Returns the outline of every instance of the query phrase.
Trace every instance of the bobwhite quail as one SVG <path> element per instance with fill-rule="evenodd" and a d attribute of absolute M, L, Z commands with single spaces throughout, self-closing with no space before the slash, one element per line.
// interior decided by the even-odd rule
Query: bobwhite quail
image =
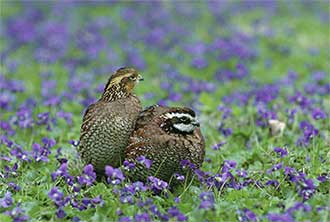
<path fill-rule="evenodd" d="M 128 172 L 129 177 L 135 181 L 146 181 L 148 176 L 154 176 L 165 181 L 170 182 L 174 174 L 184 175 L 185 173 L 182 168 L 181 161 L 188 160 L 198 168 L 201 167 L 205 153 L 205 146 L 204 139 L 199 127 L 199 123 L 193 110 L 186 108 L 167 107 L 157 106 L 151 106 L 140 113 L 136 123 L 135 129 L 130 138 L 130 143 L 126 150 L 126 161 L 135 163 L 135 168 Z M 150 166 L 141 162 L 144 158 L 152 161 Z"/>
<path fill-rule="evenodd" d="M 95 103 L 90 105 L 85 112 L 81 128 L 80 139 L 78 150 L 82 159 L 85 164 L 92 164 L 98 176 L 104 174 L 105 165 L 110 165 L 116 167 L 120 166 L 125 155 L 124 151 L 128 144 L 130 135 L 134 129 L 136 120 L 142 108 L 139 100 L 132 92 L 136 84 L 143 79 L 135 69 L 123 67 L 117 70 L 110 78 L 105 86 L 104 91 L 100 99 Z"/>

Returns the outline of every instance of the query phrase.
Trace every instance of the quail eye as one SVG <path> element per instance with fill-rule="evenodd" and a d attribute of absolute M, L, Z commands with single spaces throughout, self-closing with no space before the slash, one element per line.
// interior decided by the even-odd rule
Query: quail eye
<path fill-rule="evenodd" d="M 132 76 L 128 78 L 131 80 L 134 81 L 136 80 L 136 77 Z"/>
<path fill-rule="evenodd" d="M 183 122 L 189 122 L 189 119 L 186 117 L 182 117 L 181 120 Z"/>

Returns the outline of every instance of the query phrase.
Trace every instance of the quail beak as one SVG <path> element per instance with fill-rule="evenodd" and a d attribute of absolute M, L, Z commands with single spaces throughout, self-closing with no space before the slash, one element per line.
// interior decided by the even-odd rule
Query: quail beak
<path fill-rule="evenodd" d="M 192 125 L 198 127 L 200 126 L 200 124 L 197 119 L 196 121 L 192 122 Z"/>
<path fill-rule="evenodd" d="M 137 82 L 139 82 L 144 80 L 144 78 L 139 74 L 137 78 Z"/>

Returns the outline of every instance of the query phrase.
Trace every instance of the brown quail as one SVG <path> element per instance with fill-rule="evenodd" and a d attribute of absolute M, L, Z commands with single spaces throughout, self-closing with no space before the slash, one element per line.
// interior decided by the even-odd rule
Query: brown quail
<path fill-rule="evenodd" d="M 125 67 L 117 70 L 110 78 L 105 86 L 104 91 L 100 99 L 95 103 L 90 105 L 87 109 L 83 118 L 83 122 L 81 127 L 80 142 L 78 150 L 82 159 L 85 164 L 92 164 L 95 170 L 98 175 L 103 175 L 106 164 L 115 167 L 119 167 L 124 157 L 124 151 L 128 144 L 130 135 L 134 129 L 136 120 L 142 108 L 139 100 L 132 92 L 136 84 L 143 79 L 135 69 Z"/>
<path fill-rule="evenodd" d="M 205 153 L 205 146 L 204 139 L 199 128 L 199 124 L 194 111 L 188 108 L 163 107 L 159 106 L 152 106 L 141 112 L 136 124 L 135 129 L 130 138 L 130 143 L 126 150 L 126 161 L 135 163 L 135 168 L 128 173 L 132 180 L 146 181 L 148 176 L 154 176 L 167 182 L 172 181 L 172 176 L 176 173 L 183 175 L 185 174 L 181 165 L 181 161 L 188 160 L 198 168 L 201 167 Z M 151 167 L 140 162 L 141 157 L 152 161 Z"/>

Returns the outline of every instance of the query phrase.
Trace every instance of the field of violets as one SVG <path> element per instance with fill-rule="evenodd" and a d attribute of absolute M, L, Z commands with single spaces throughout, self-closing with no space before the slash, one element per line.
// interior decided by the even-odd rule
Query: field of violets
<path fill-rule="evenodd" d="M 0 87 L 0 221 L 119 221 L 123 222 L 176 221 L 279 221 L 283 222 L 306 221 L 330 221 L 330 138 L 329 13 L 329 3 L 325 1 L 214 1 L 151 2 L 63 1 L 53 2 L 1 0 L 0 5 L 0 54 L 1 58 Z M 129 181 L 125 176 L 126 165 L 116 169 L 107 167 L 107 182 L 96 182 L 92 165 L 83 166 L 76 151 L 79 140 L 80 126 L 85 108 L 98 99 L 110 74 L 121 66 L 136 67 L 146 79 L 136 89 L 136 93 L 141 99 L 144 107 L 156 104 L 192 107 L 198 114 L 206 143 L 206 156 L 202 169 L 194 169 L 189 163 L 182 167 L 192 167 L 196 179 L 172 191 L 166 183 L 151 176 L 147 183 Z M 176 180 L 186 180 L 180 174 Z"/>

